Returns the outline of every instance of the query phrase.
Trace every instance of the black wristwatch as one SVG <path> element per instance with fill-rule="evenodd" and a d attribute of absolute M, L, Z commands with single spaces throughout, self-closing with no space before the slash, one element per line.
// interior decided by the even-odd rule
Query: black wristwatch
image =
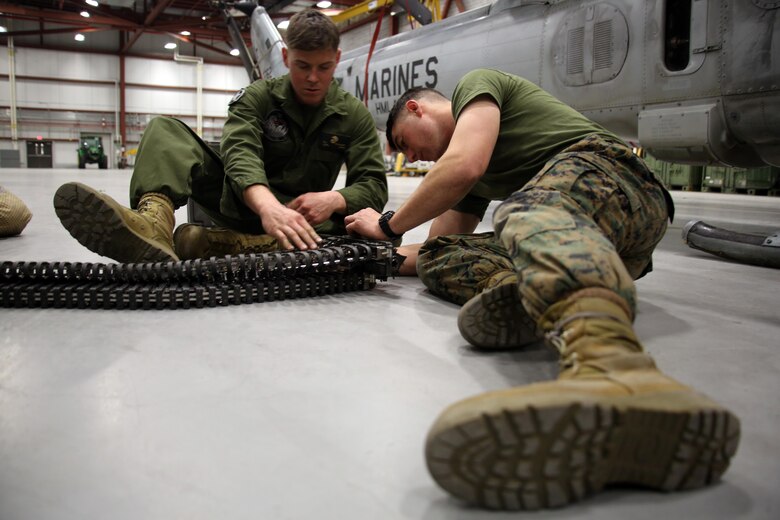
<path fill-rule="evenodd" d="M 403 234 L 396 234 L 391 228 L 389 224 L 390 219 L 395 215 L 395 211 L 387 211 L 381 215 L 378 221 L 379 226 L 385 235 L 390 239 L 396 239 L 402 237 Z"/>

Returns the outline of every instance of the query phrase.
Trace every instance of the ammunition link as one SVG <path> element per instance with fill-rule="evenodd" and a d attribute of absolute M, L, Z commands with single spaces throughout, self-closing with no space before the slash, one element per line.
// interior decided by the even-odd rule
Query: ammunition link
<path fill-rule="evenodd" d="M 345 237 L 327 237 L 317 250 L 241 255 L 163 263 L 117 264 L 70 262 L 0 262 L 0 307 L 84 308 L 99 309 L 184 309 L 232 305 L 315 296 L 374 288 L 377 280 L 386 281 L 392 270 L 392 243 Z"/>

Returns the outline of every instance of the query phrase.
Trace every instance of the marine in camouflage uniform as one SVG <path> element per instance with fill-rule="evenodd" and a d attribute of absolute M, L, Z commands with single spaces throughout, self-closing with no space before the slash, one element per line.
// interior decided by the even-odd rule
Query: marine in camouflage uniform
<path fill-rule="evenodd" d="M 375 238 L 400 234 L 435 216 L 431 229 L 438 232 L 476 226 L 473 216 L 482 217 L 490 200 L 503 200 L 492 216 L 495 234 L 432 237 L 420 250 L 417 259 L 418 274 L 433 293 L 462 305 L 457 322 L 465 338 L 480 347 L 519 347 L 541 336 L 561 357 L 558 380 L 492 391 L 454 403 L 441 413 L 429 430 L 425 448 L 427 466 L 435 481 L 449 493 L 470 503 L 492 509 L 535 509 L 561 506 L 596 492 L 611 482 L 667 490 L 694 489 L 714 482 L 725 472 L 740 440 L 739 420 L 726 408 L 663 374 L 643 348 L 632 327 L 637 303 L 633 280 L 650 270 L 652 251 L 663 236 L 673 209 L 669 195 L 640 159 L 621 140 L 524 79 L 495 70 L 470 71 L 456 86 L 451 102 L 431 89 L 409 92 L 399 98 L 388 117 L 388 141 L 408 156 L 437 161 L 415 192 L 397 211 L 379 217 L 368 209 L 347 218 L 347 229 Z"/>
<path fill-rule="evenodd" d="M 514 237 L 510 243 L 502 243 L 493 233 L 435 237 L 421 247 L 417 265 L 418 275 L 432 293 L 455 303 L 464 304 L 484 289 L 507 283 L 519 283 L 517 273 L 522 273 L 523 299 L 532 318 L 537 319 L 547 307 L 564 295 L 584 286 L 602 286 L 618 293 L 635 309 L 636 298 L 633 280 L 651 270 L 651 253 L 664 234 L 673 209 L 671 197 L 654 175 L 626 144 L 600 126 L 549 96 L 526 80 L 517 78 L 509 88 L 502 85 L 503 74 L 494 71 L 476 71 L 465 76 L 456 89 L 452 101 L 455 114 L 473 98 L 485 92 L 497 97 L 509 91 L 521 101 L 502 101 L 502 125 L 493 159 L 483 179 L 455 208 L 482 217 L 490 200 L 506 200 L 494 214 L 494 227 L 498 233 L 507 226 L 506 235 Z M 503 116 L 507 110 L 516 110 L 521 116 Z M 523 213 L 507 221 L 506 214 Z M 537 272 L 542 265 L 549 273 Z M 491 183 L 491 173 L 498 180 Z"/>

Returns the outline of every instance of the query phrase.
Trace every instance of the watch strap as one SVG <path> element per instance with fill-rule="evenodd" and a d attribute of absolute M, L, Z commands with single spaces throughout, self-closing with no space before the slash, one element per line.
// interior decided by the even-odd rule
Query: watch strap
<path fill-rule="evenodd" d="M 383 232 L 388 238 L 393 239 L 400 238 L 403 234 L 398 234 L 393 231 L 389 223 L 390 219 L 394 216 L 395 212 L 391 210 L 386 212 L 381 215 L 378 222 L 380 228 Z"/>

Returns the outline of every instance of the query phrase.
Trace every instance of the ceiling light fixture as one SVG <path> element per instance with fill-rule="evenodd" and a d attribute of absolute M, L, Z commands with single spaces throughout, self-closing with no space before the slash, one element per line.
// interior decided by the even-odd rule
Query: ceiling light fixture
<path fill-rule="evenodd" d="M 239 56 L 240 52 L 238 49 L 235 48 L 231 50 L 230 53 L 233 56 Z"/>
<path fill-rule="evenodd" d="M 181 35 L 186 36 L 190 36 L 191 34 L 191 32 L 187 30 L 184 30 L 180 32 Z"/>
<path fill-rule="evenodd" d="M 177 46 L 177 44 L 172 42 L 169 42 L 164 45 L 165 50 L 166 49 L 167 49 L 171 50 L 176 48 Z"/>
<path fill-rule="evenodd" d="M 99 5 L 98 1 L 96 0 L 85 0 L 85 2 L 89 5 L 94 7 L 98 7 Z"/>
<path fill-rule="evenodd" d="M 83 17 L 88 18 L 90 17 L 90 13 L 86 11 L 81 11 L 80 14 Z"/>
<path fill-rule="evenodd" d="M 322 0 L 318 2 L 317 2 L 316 6 L 322 9 L 326 9 L 330 7 L 331 7 L 332 3 L 330 0 Z"/>
<path fill-rule="evenodd" d="M 75 40 L 80 42 L 85 40 L 85 36 L 83 34 L 79 33 L 76 33 L 74 37 Z"/>

